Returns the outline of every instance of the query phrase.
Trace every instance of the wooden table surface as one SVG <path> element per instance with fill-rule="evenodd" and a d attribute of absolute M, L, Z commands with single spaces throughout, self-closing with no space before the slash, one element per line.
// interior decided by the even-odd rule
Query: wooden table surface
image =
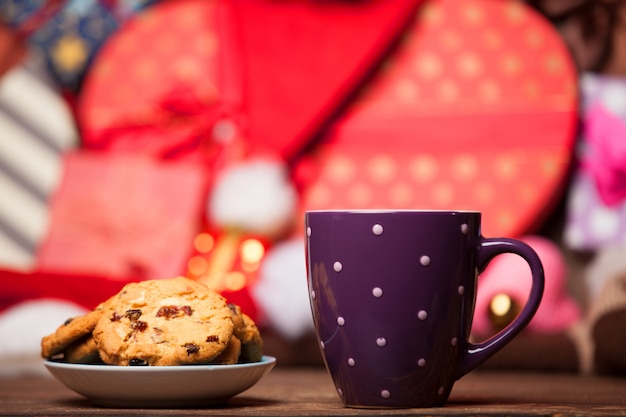
<path fill-rule="evenodd" d="M 324 368 L 283 368 L 277 367 L 255 386 L 231 400 L 228 405 L 220 408 L 175 410 L 111 409 L 94 407 L 87 399 L 71 391 L 52 378 L 38 377 L 24 377 L 9 379 L 0 379 L 0 415 L 34 415 L 41 416 L 78 415 L 116 415 L 120 416 L 173 415 L 292 416 L 316 415 L 325 416 L 368 415 L 385 415 L 406 416 L 410 415 L 523 416 L 568 416 L 572 415 L 609 416 L 626 416 L 626 378 L 542 373 L 480 371 L 468 375 L 456 383 L 449 401 L 444 407 L 424 409 L 392 410 L 365 410 L 344 408 L 339 401 L 329 377 Z"/>

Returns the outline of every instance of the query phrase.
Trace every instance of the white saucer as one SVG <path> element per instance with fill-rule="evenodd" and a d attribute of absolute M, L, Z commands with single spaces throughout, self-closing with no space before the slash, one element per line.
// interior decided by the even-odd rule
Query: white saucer
<path fill-rule="evenodd" d="M 96 405 L 105 407 L 124 408 L 196 408 L 226 404 L 229 399 L 253 386 L 273 368 L 277 358 L 265 355 L 260 362 L 230 365 L 147 366 L 122 366 L 73 364 L 51 361 L 43 363 L 50 373 L 70 389 L 88 398 Z"/>

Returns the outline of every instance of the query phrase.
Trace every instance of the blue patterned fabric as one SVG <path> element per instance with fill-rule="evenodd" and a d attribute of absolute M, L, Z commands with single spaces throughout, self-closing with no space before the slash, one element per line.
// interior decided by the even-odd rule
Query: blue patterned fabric
<path fill-rule="evenodd" d="M 49 70 L 60 87 L 71 92 L 78 92 L 83 79 L 99 49 L 106 41 L 123 23 L 126 19 L 154 2 L 154 0 L 68 0 L 63 4 L 62 8 L 32 34 L 29 45 L 40 50 L 46 61 Z M 41 11 L 47 0 L 3 0 L 0 5 L 0 16 L 3 21 L 13 27 L 18 27 L 33 15 Z"/>

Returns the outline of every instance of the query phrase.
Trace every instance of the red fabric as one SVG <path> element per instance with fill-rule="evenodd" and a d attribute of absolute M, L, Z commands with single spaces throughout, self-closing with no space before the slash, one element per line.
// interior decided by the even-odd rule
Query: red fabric
<path fill-rule="evenodd" d="M 198 164 L 160 161 L 141 155 L 77 152 L 66 154 L 64 179 L 51 204 L 51 222 L 48 236 L 43 242 L 38 255 L 38 269 L 49 272 L 107 276 L 124 278 L 130 276 L 138 279 L 153 279 L 185 274 L 187 260 L 192 249 L 193 238 L 199 232 L 206 196 L 204 171 Z"/>
<path fill-rule="evenodd" d="M 120 291 L 124 284 L 138 280 L 132 277 L 116 278 L 95 275 L 43 272 L 44 271 L 24 272 L 5 270 L 0 270 L 0 312 L 13 305 L 25 301 L 47 298 L 58 299 L 73 302 L 87 309 L 92 309 L 100 303 Z"/>
<path fill-rule="evenodd" d="M 367 76 L 379 65 L 412 20 L 422 0 L 315 1 L 233 0 L 233 7 L 240 33 L 245 93 L 245 111 L 249 128 L 249 139 L 252 147 L 260 152 L 270 150 L 290 160 L 299 155 L 300 151 L 327 126 L 350 101 Z"/>
<path fill-rule="evenodd" d="M 422 0 L 321 1 L 295 0 L 177 0 L 160 2 L 125 23 L 101 48 L 82 86 L 80 95 L 72 100 L 86 153 L 68 155 L 66 177 L 52 204 L 52 222 L 49 235 L 41 248 L 38 271 L 31 274 L 0 274 L 1 281 L 8 281 L 0 305 L 41 296 L 59 297 L 91 307 L 119 289 L 127 281 L 171 276 L 184 273 L 194 234 L 205 206 L 208 183 L 222 166 L 258 153 L 294 160 L 343 108 L 399 38 Z M 254 304 L 246 289 L 226 295 L 253 316 Z M 224 118 L 238 128 L 232 137 L 223 138 L 215 129 Z"/>
<path fill-rule="evenodd" d="M 9 27 L 2 22 L 0 22 L 0 78 L 7 72 L 21 61 L 22 61 L 27 51 L 26 44 L 20 39 L 17 36 Z"/>
<path fill-rule="evenodd" d="M 120 277 L 114 278 L 102 276 L 65 273 L 53 273 L 40 271 L 28 272 L 22 272 L 0 269 L 0 313 L 13 305 L 26 301 L 42 299 L 57 299 L 72 302 L 87 309 L 91 309 L 110 297 L 116 294 L 128 283 L 138 281 L 138 277 Z M 224 292 L 223 295 L 228 301 L 237 305 L 255 321 L 259 319 L 259 313 L 255 303 L 249 291 L 245 289 L 237 292 Z"/>
<path fill-rule="evenodd" d="M 111 150 L 149 154 L 158 157 L 191 156 L 197 159 L 203 148 L 201 144 L 209 133 L 208 128 L 220 114 L 219 66 L 217 36 L 213 31 L 218 14 L 214 1 L 183 1 L 160 3 L 131 19 L 110 38 L 100 51 L 85 79 L 77 105 L 77 118 L 85 148 L 103 151 Z"/>

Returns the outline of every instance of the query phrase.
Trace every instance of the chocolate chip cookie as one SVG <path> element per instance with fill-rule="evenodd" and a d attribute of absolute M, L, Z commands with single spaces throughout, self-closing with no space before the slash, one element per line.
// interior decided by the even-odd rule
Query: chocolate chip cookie
<path fill-rule="evenodd" d="M 55 332 L 42 338 L 41 347 L 41 354 L 43 358 L 50 358 L 63 352 L 69 346 L 81 339 L 90 335 L 94 329 L 103 312 L 102 306 L 82 316 L 70 318 L 57 328 Z"/>
<path fill-rule="evenodd" d="M 104 308 L 93 331 L 93 336 L 102 360 L 107 364 L 120 365 L 172 365 L 210 363 L 222 354 L 231 341 L 234 328 L 231 309 L 224 298 L 201 283 L 181 277 L 171 279 L 153 280 L 127 284 Z"/>
<path fill-rule="evenodd" d="M 69 345 L 63 352 L 64 358 L 63 356 L 64 361 L 69 363 L 86 364 L 102 363 L 96 343 L 91 334 L 89 334 Z"/>
<path fill-rule="evenodd" d="M 229 306 L 232 312 L 232 318 L 234 326 L 234 335 L 241 341 L 241 352 L 238 361 L 239 363 L 252 362 L 256 362 L 262 360 L 263 342 L 260 332 L 254 321 L 247 315 L 241 311 L 241 309 L 238 305 L 230 303 Z"/>

